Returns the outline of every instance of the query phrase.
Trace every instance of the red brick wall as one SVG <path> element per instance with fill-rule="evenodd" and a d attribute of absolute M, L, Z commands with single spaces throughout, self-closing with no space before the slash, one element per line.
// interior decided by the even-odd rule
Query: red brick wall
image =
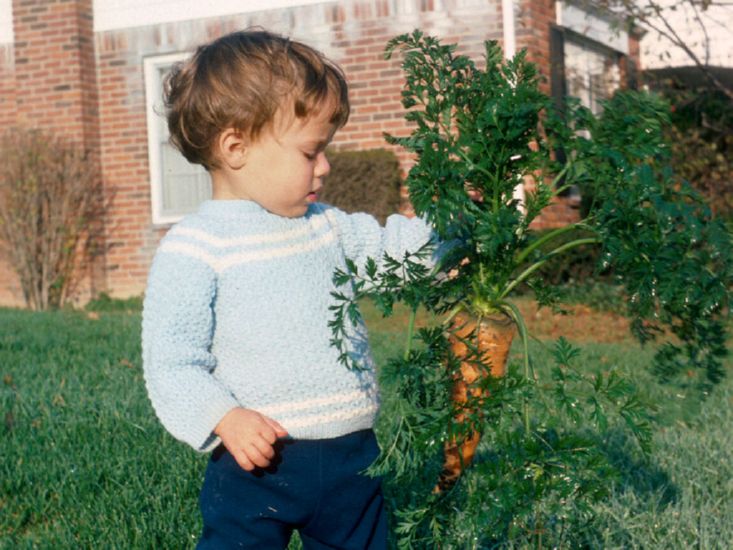
<path fill-rule="evenodd" d="M 543 86 L 544 92 L 549 93 L 550 47 L 550 28 L 556 21 L 555 0 L 519 0 L 519 4 L 515 26 L 516 32 L 517 51 L 528 49 L 528 59 L 536 64 L 544 78 Z"/>
<path fill-rule="evenodd" d="M 99 93 L 101 153 L 105 182 L 114 192 L 113 206 L 107 225 L 108 245 L 106 267 L 108 289 L 115 295 L 132 295 L 140 293 L 141 281 L 145 280 L 146 268 L 150 255 L 139 252 L 151 231 L 150 189 L 148 184 L 147 143 L 142 57 L 135 48 L 136 43 L 128 38 L 128 33 L 96 35 L 97 66 Z M 161 235 L 156 235 L 152 240 L 156 240 Z"/>
<path fill-rule="evenodd" d="M 74 138 L 93 150 L 98 146 L 97 114 L 92 21 L 92 0 L 13 0 L 13 22 L 15 35 L 14 54 L 16 93 L 16 125 L 30 127 L 43 127 Z"/>
<path fill-rule="evenodd" d="M 92 33 L 92 0 L 14 0 L 15 46 L 0 46 L 0 122 L 44 125 L 81 139 L 87 146 L 98 148 L 105 185 L 115 193 L 114 205 L 107 226 L 109 248 L 103 268 L 107 290 L 116 296 L 138 295 L 144 290 L 147 271 L 159 239 L 169 227 L 152 224 L 143 71 L 143 57 L 192 50 L 194 46 L 230 31 L 255 26 L 265 27 L 311 44 L 342 65 L 350 83 L 353 109 L 350 123 L 338 134 L 334 145 L 343 149 L 386 147 L 382 132 L 404 135 L 408 130 L 399 101 L 402 77 L 398 59 L 383 60 L 385 42 L 396 35 L 419 28 L 448 42 L 458 42 L 460 51 L 480 60 L 485 39 L 502 39 L 500 0 L 355 0 L 207 19 Z M 517 21 L 517 48 L 529 48 L 531 59 L 545 68 L 549 68 L 549 27 L 555 19 L 554 0 L 520 0 Z M 397 151 L 405 169 L 411 161 L 405 152 Z M 0 302 L 7 303 L 7 293 L 0 293 Z M 0 265 L 0 281 L 6 280 Z"/>
<path fill-rule="evenodd" d="M 0 46 L 0 120 L 4 128 L 20 127 L 48 129 L 72 139 L 94 154 L 90 162 L 98 162 L 99 135 L 93 33 L 92 0 L 12 0 L 14 44 Z M 0 266 L 0 303 L 17 305 L 21 303 L 18 283 L 6 262 Z M 92 292 L 104 282 L 102 277 L 92 277 L 81 288 L 86 293 Z"/>
<path fill-rule="evenodd" d="M 191 50 L 196 45 L 232 30 L 258 25 L 306 42 L 323 51 L 343 67 L 351 86 L 352 116 L 348 125 L 337 135 L 334 145 L 345 149 L 387 147 L 382 135 L 385 131 L 398 134 L 407 132 L 399 100 L 402 78 L 398 60 L 384 61 L 383 51 L 387 41 L 394 36 L 418 28 L 452 41 L 460 41 L 461 50 L 479 57 L 484 39 L 501 39 L 499 0 L 443 2 L 450 9 L 442 10 L 431 0 L 396 2 L 385 0 L 365 0 L 332 5 L 317 5 L 204 20 L 98 33 L 96 39 L 99 90 L 102 163 L 106 182 L 116 190 L 115 207 L 109 223 L 109 250 L 107 254 L 107 284 L 112 295 L 125 296 L 140 294 L 144 289 L 146 274 L 159 239 L 169 227 L 152 225 L 142 60 L 144 56 Z M 406 167 L 410 160 L 404 152 L 397 152 Z M 461 4 L 473 4 L 465 8 L 455 7 Z"/>

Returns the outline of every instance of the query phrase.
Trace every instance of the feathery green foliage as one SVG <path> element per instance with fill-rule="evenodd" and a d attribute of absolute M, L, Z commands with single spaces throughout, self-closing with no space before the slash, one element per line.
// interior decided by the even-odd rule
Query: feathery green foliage
<path fill-rule="evenodd" d="M 395 391 L 383 453 L 373 470 L 386 477 L 395 508 L 397 544 L 404 548 L 472 548 L 522 544 L 542 545 L 542 536 L 561 542 L 564 528 L 591 524 L 593 505 L 611 490 L 614 468 L 602 446 L 611 431 L 630 435 L 643 452 L 651 452 L 652 410 L 621 369 L 593 372 L 580 368 L 577 350 L 562 338 L 553 350 L 551 369 L 540 369 L 530 352 L 528 331 L 513 297 L 527 284 L 541 305 L 556 305 L 558 293 L 542 276 L 542 266 L 581 246 L 600 246 L 598 270 L 610 267 L 629 296 L 625 308 L 642 343 L 657 335 L 674 336 L 656 354 L 656 371 L 668 380 L 687 370 L 701 374 L 684 378 L 707 390 L 721 379 L 725 344 L 724 315 L 731 278 L 730 236 L 690 188 L 668 170 L 668 149 L 660 134 L 666 122 L 664 104 L 651 95 L 627 92 L 615 95 L 599 118 L 572 101 L 562 113 L 554 111 L 548 98 L 539 91 L 537 72 L 522 53 L 507 61 L 495 42 L 487 42 L 483 69 L 448 45 L 417 31 L 389 41 L 387 56 L 401 52 L 406 79 L 401 99 L 414 130 L 406 137 L 386 137 L 418 156 L 406 182 L 415 211 L 432 225 L 439 241 L 403 258 L 377 258 L 335 273 L 337 303 L 330 324 L 344 363 L 349 366 L 349 325 L 360 316 L 356 301 L 369 297 L 384 316 L 400 301 L 410 309 L 404 352 L 389 360 L 383 372 L 384 383 Z M 448 347 L 452 318 L 462 310 L 479 318 L 499 314 L 510 317 L 517 325 L 522 358 L 501 380 L 487 376 L 474 384 L 491 398 L 471 398 L 461 406 L 450 401 L 451 389 L 461 364 Z M 581 222 L 538 235 L 530 226 L 556 195 L 576 184 L 594 198 L 587 217 Z M 482 433 L 480 455 L 450 490 L 436 493 L 432 490 L 441 470 L 443 444 L 472 430 Z M 536 180 L 536 188 L 520 206 L 513 191 L 529 175 Z M 415 315 L 420 307 L 435 315 L 436 324 L 415 331 Z M 488 371 L 470 335 L 468 362 Z M 440 260 L 434 271 L 425 267 L 426 256 L 436 253 Z M 457 413 L 467 416 L 467 422 L 455 422 Z"/>

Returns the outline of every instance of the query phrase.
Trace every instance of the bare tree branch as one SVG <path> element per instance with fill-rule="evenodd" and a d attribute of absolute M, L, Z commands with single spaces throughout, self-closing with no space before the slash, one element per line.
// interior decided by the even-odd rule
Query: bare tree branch
<path fill-rule="evenodd" d="M 733 2 L 725 0 L 680 0 L 673 4 L 664 5 L 655 0 L 647 0 L 643 3 L 633 0 L 601 0 L 599 4 L 623 18 L 631 25 L 640 23 L 645 27 L 654 31 L 667 40 L 675 47 L 680 49 L 701 72 L 712 85 L 733 101 L 733 89 L 718 78 L 709 65 L 711 41 L 707 26 L 699 13 L 709 11 L 710 7 L 733 5 Z M 705 57 L 703 61 L 671 23 L 671 14 L 687 6 L 693 10 L 695 20 L 702 30 L 704 38 Z"/>

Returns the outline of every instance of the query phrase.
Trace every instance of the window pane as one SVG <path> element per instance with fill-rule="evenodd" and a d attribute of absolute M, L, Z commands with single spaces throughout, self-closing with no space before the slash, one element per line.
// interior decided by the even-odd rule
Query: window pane
<path fill-rule="evenodd" d="M 565 64 L 567 88 L 568 95 L 579 98 L 584 105 L 596 113 L 601 111 L 600 101 L 609 98 L 620 85 L 620 72 L 615 54 L 590 44 L 568 39 L 565 43 Z"/>
<path fill-rule="evenodd" d="M 210 177 L 203 167 L 191 164 L 174 148 L 165 141 L 161 144 L 162 192 L 162 214 L 166 216 L 173 216 L 182 215 L 195 211 L 201 202 L 211 197 L 211 190 Z"/>
<path fill-rule="evenodd" d="M 172 62 L 167 62 L 156 67 L 155 74 L 158 80 L 155 85 L 154 97 L 159 98 L 153 102 L 153 109 L 156 114 L 155 125 L 156 142 L 160 161 L 160 172 L 158 182 L 160 189 L 160 201 L 158 215 L 165 218 L 180 217 L 196 210 L 201 202 L 211 198 L 211 186 L 209 174 L 203 167 L 189 163 L 175 148 L 168 143 L 169 134 L 162 101 L 163 82 L 172 66 Z M 156 184 L 155 177 L 152 185 Z"/>

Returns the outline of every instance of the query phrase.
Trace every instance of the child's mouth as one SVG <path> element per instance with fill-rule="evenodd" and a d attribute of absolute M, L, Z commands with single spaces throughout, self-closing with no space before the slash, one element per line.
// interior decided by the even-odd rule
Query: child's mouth
<path fill-rule="evenodd" d="M 318 198 L 318 194 L 315 192 L 309 192 L 307 196 L 307 200 L 310 202 L 316 202 Z"/>

